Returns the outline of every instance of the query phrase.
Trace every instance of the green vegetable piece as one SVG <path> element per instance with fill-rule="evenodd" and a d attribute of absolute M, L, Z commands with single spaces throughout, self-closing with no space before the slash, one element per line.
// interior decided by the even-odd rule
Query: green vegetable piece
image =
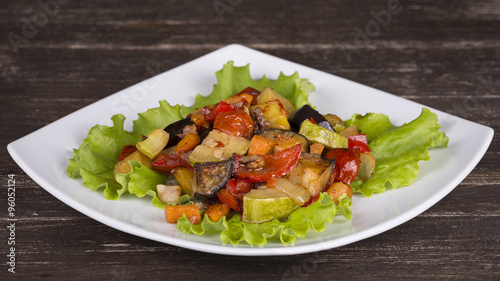
<path fill-rule="evenodd" d="M 312 142 L 316 142 L 325 145 L 328 149 L 339 148 L 348 148 L 348 139 L 339 134 L 335 132 L 322 127 L 313 123 L 308 120 L 304 120 L 301 125 L 299 130 L 299 134 L 303 135 Z"/>
<path fill-rule="evenodd" d="M 242 221 L 250 223 L 260 223 L 274 219 L 281 219 L 286 217 L 299 207 L 294 200 L 285 193 L 277 189 L 255 189 L 243 197 L 243 208 Z"/>

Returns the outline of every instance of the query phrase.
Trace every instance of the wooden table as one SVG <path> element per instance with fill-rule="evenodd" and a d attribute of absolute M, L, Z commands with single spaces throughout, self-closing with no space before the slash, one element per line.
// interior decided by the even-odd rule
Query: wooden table
<path fill-rule="evenodd" d="M 19 168 L 5 150 L 7 144 L 60 118 L 150 76 L 145 69 L 150 65 L 158 74 L 231 43 L 239 43 L 273 55 L 334 74 L 470 120 L 499 130 L 500 126 L 500 1 L 434 1 L 430 0 L 338 1 L 263 1 L 223 0 L 201 1 L 93 1 L 42 0 L 43 6 L 34 1 L 3 1 L 0 10 L 0 43 L 1 141 L 1 182 L 6 182 L 9 174 L 15 174 L 17 182 L 16 199 L 16 274 L 7 272 L 7 191 L 4 187 L 1 193 L 2 245 L 0 249 L 3 264 L 0 279 L 95 280 L 167 280 L 182 279 L 281 280 L 373 279 L 378 280 L 435 279 L 491 280 L 500 278 L 500 203 L 499 138 L 495 137 L 486 155 L 468 177 L 451 193 L 424 213 L 404 224 L 377 236 L 342 247 L 313 254 L 278 257 L 239 257 L 208 254 L 167 245 L 130 235 L 108 227 L 72 209 L 45 191 Z"/>

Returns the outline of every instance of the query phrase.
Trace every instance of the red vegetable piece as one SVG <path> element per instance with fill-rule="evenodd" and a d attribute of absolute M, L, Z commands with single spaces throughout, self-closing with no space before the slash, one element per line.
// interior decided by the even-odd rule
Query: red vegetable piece
<path fill-rule="evenodd" d="M 165 154 L 160 154 L 153 160 L 152 167 L 153 170 L 164 172 L 170 172 L 173 168 L 181 166 L 184 166 L 189 168 L 193 171 L 193 167 L 189 165 L 189 163 L 183 158 L 179 155 Z"/>
<path fill-rule="evenodd" d="M 222 101 L 213 107 L 207 106 L 203 107 L 202 112 L 203 115 L 206 120 L 212 122 L 216 119 L 219 114 L 229 111 L 234 110 L 236 110 L 236 107 L 223 101 Z"/>
<path fill-rule="evenodd" d="M 122 151 L 118 157 L 118 160 L 121 161 L 131 154 L 137 150 L 136 146 L 134 145 L 125 145 L 122 150 Z"/>
<path fill-rule="evenodd" d="M 365 134 L 359 134 L 357 135 L 348 136 L 347 138 L 348 140 L 348 148 L 355 148 L 359 149 L 361 153 L 370 153 L 371 151 L 367 143 L 367 139 Z"/>
<path fill-rule="evenodd" d="M 260 93 L 261 92 L 251 87 L 247 87 L 238 93 L 237 95 L 244 94 L 248 94 L 253 96 L 253 98 L 251 104 L 252 105 L 256 105 L 257 103 L 257 97 Z"/>
<path fill-rule="evenodd" d="M 265 165 L 262 169 L 254 170 L 247 169 L 244 165 L 239 162 L 239 160 L 242 156 L 236 154 L 233 156 L 235 161 L 235 177 L 251 182 L 265 182 L 272 178 L 277 178 L 290 172 L 294 168 L 298 161 L 301 152 L 302 144 L 300 144 L 293 147 L 286 149 L 280 151 L 271 155 L 262 155 Z"/>
<path fill-rule="evenodd" d="M 354 180 L 358 173 L 360 164 L 360 150 L 356 148 L 349 149 L 341 148 L 336 148 L 328 152 L 325 156 L 325 158 L 332 159 L 336 160 L 334 171 L 333 173 L 336 174 L 335 181 L 340 181 L 348 185 Z"/>
<path fill-rule="evenodd" d="M 222 203 L 226 205 L 232 209 L 241 213 L 242 211 L 242 206 L 241 201 L 242 203 L 242 198 L 241 197 L 230 194 L 226 188 L 223 188 L 217 192 L 217 196 L 221 202 Z"/>
<path fill-rule="evenodd" d="M 250 192 L 250 190 L 254 188 L 255 184 L 253 182 L 249 182 L 243 179 L 230 179 L 226 185 L 226 188 L 230 194 L 237 196 L 238 195 L 243 195 L 249 192 Z"/>
<path fill-rule="evenodd" d="M 316 194 L 318 195 L 312 196 L 310 197 L 309 201 L 305 203 L 302 207 L 306 207 L 312 204 L 318 200 L 320 195 L 321 194 Z"/>
<path fill-rule="evenodd" d="M 234 110 L 230 110 L 222 113 L 218 115 L 213 124 L 213 128 L 228 134 L 241 137 L 248 138 L 252 135 L 253 131 L 254 123 L 250 115 L 244 111 Z"/>

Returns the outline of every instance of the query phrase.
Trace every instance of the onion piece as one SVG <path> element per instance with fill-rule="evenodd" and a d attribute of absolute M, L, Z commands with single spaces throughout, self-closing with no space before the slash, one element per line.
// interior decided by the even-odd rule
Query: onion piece
<path fill-rule="evenodd" d="M 304 188 L 284 178 L 278 178 L 277 180 L 276 178 L 276 183 L 275 188 L 285 193 L 293 199 L 297 204 L 297 205 L 302 206 L 307 202 L 309 201 L 310 197 L 309 192 Z"/>
<path fill-rule="evenodd" d="M 181 187 L 178 185 L 170 185 L 158 184 L 157 186 L 157 190 L 158 198 L 164 203 L 169 204 L 171 203 L 178 204 L 178 199 L 181 195 Z"/>

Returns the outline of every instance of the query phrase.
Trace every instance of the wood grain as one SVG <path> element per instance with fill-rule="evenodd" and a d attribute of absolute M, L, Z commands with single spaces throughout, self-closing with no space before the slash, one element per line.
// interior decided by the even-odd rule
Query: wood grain
<path fill-rule="evenodd" d="M 1 280 L 171 280 L 175 279 L 308 280 L 438 280 L 449 279 L 472 280 L 500 280 L 499 232 L 500 141 L 495 137 L 486 155 L 468 177 L 451 193 L 424 213 L 404 224 L 374 237 L 335 249 L 309 254 L 279 257 L 234 257 L 202 253 L 147 240 L 115 230 L 91 219 L 62 203 L 31 180 L 14 162 L 6 151 L 7 144 L 85 106 L 147 78 L 146 66 L 151 65 L 160 73 L 231 43 L 239 43 L 273 55 L 331 73 L 423 104 L 499 130 L 500 126 L 500 0 L 463 1 L 439 0 L 399 1 L 402 10 L 392 15 L 387 25 L 363 41 L 355 41 L 356 29 L 363 30 L 375 19 L 371 14 L 386 9 L 389 1 L 243 1 L 219 17 L 212 1 L 128 1 L 68 1 L 52 16 L 15 52 L 8 38 L 10 32 L 23 37 L 23 18 L 30 20 L 42 9 L 36 1 L 5 1 L 0 9 L 0 60 L 1 126 L 0 173 L 3 179 L 9 174 L 16 174 L 17 184 L 16 275 L 9 273 L 4 265 L 0 274 Z M 4 209 L 0 215 L 6 225 L 7 189 L 3 188 L 0 197 Z M 1 242 L 0 253 L 7 254 L 7 242 Z M 2 240 L 6 241 L 8 234 L 2 226 Z"/>

